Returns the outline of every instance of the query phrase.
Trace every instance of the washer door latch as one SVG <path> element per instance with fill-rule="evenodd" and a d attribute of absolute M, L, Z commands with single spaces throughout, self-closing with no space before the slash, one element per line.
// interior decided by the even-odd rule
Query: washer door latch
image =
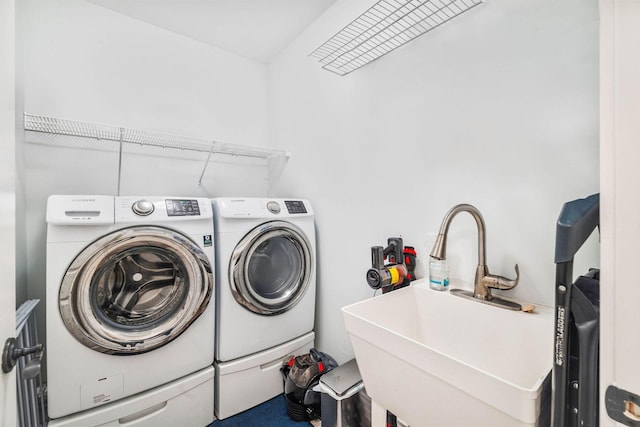
<path fill-rule="evenodd" d="M 10 338 L 5 341 L 4 348 L 2 354 L 2 371 L 5 373 L 9 373 L 13 368 L 19 358 L 32 354 L 36 354 L 36 357 L 28 362 L 24 369 L 23 378 L 27 379 L 35 377 L 40 371 L 40 358 L 44 348 L 43 344 L 39 344 L 31 347 L 18 348 L 16 345 L 16 338 Z"/>
<path fill-rule="evenodd" d="M 625 390 L 622 390 L 614 386 L 609 386 L 606 391 L 605 398 L 605 404 L 608 416 L 614 420 L 627 426 L 640 426 L 640 396 Z"/>

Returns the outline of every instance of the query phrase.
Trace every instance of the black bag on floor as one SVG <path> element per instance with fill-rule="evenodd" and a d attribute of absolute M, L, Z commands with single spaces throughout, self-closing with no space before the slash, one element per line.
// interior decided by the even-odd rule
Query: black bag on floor
<path fill-rule="evenodd" d="M 320 418 L 321 411 L 320 406 L 321 396 L 319 391 L 312 389 L 317 385 L 322 375 L 338 366 L 337 362 L 329 355 L 312 348 L 308 354 L 293 356 L 284 360 L 281 369 L 283 375 L 284 385 L 284 394 L 286 402 L 287 413 L 290 418 L 295 421 L 307 421 Z"/>

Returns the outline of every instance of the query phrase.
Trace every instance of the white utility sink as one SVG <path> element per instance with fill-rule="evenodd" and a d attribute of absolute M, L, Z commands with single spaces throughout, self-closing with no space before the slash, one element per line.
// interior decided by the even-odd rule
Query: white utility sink
<path fill-rule="evenodd" d="M 548 409 L 540 411 L 550 403 L 550 375 L 553 359 L 553 309 L 538 306 L 533 313 L 507 310 L 430 289 L 427 280 L 418 280 L 408 287 L 343 307 L 344 319 L 367 392 L 374 402 L 393 413 L 412 427 L 469 426 L 506 427 L 539 425 L 540 414 L 548 415 Z"/>

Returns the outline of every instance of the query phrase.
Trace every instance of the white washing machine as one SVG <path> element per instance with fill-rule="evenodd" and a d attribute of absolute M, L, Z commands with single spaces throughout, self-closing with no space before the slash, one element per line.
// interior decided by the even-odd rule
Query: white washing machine
<path fill-rule="evenodd" d="M 211 395 L 207 389 L 212 383 L 215 310 L 212 273 L 214 256 L 212 211 L 209 199 L 184 198 L 90 196 L 50 196 L 47 205 L 46 356 L 48 371 L 48 413 L 54 424 L 67 425 L 64 420 L 72 414 L 83 419 L 80 425 L 98 425 L 98 418 L 87 420 L 85 414 L 117 414 L 118 418 L 135 420 L 138 415 L 148 418 L 157 410 L 179 413 L 181 405 L 189 416 L 208 424 L 214 419 L 212 402 L 205 402 L 196 406 L 180 404 L 179 394 L 198 388 L 202 393 Z M 172 404 L 158 400 L 158 387 Z M 161 413 L 152 425 L 163 425 Z M 178 410 L 167 411 L 167 406 Z"/>
<path fill-rule="evenodd" d="M 217 198 L 212 200 L 213 207 L 216 251 L 216 393 L 216 417 L 223 419 L 261 403 L 283 392 L 283 381 L 279 370 L 284 357 L 306 353 L 314 344 L 314 327 L 316 280 L 316 264 L 315 228 L 312 207 L 305 199 Z"/>

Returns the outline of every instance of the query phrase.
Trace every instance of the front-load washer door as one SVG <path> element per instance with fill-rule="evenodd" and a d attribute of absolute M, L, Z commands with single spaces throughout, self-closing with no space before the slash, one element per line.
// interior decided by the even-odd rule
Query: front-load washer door
<path fill-rule="evenodd" d="M 115 231 L 91 243 L 74 259 L 63 278 L 59 292 L 59 308 L 62 319 L 69 332 L 84 345 L 98 352 L 121 355 L 144 353 L 164 345 L 176 338 L 206 309 L 213 291 L 213 279 L 211 266 L 207 256 L 196 243 L 187 236 L 177 231 L 157 226 L 135 226 Z"/>
<path fill-rule="evenodd" d="M 277 315 L 289 310 L 299 302 L 309 287 L 314 266 L 314 255 L 309 240 L 301 230 L 293 224 L 283 221 L 271 221 L 263 224 L 253 229 L 238 243 L 231 257 L 229 272 L 231 291 L 236 301 L 251 312 L 263 315 Z"/>

